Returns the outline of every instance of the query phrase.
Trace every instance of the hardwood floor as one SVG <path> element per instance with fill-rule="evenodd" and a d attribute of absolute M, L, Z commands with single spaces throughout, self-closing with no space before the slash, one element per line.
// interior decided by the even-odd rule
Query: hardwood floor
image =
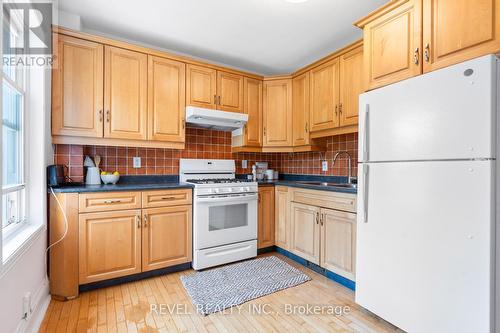
<path fill-rule="evenodd" d="M 220 332 L 398 332 L 403 332 L 354 304 L 354 292 L 276 253 L 271 253 L 304 271 L 313 279 L 309 282 L 265 296 L 243 304 L 238 311 L 236 307 L 208 316 L 198 315 L 180 281 L 180 276 L 192 272 L 185 271 L 83 293 L 77 299 L 65 302 L 52 300 L 43 321 L 39 332 Z M 320 306 L 323 314 L 305 313 L 307 304 Z M 340 315 L 328 314 L 333 309 L 339 310 L 346 306 L 350 309 Z M 300 313 L 290 314 L 291 305 Z"/>

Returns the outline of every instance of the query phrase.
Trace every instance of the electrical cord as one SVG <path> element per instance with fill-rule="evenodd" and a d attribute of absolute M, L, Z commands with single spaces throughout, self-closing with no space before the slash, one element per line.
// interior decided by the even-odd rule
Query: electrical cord
<path fill-rule="evenodd" d="M 45 263 L 47 263 L 47 255 L 49 250 L 53 247 L 59 243 L 64 240 L 64 239 L 67 235 L 69 227 L 69 223 L 68 222 L 67 217 L 62 206 L 62 205 L 54 192 L 52 187 L 50 187 L 51 194 L 53 195 L 58 205 L 58 206 L 62 213 L 64 222 L 64 232 L 60 239 L 48 246 L 45 252 Z M 47 279 L 48 281 L 48 277 L 47 275 Z"/>

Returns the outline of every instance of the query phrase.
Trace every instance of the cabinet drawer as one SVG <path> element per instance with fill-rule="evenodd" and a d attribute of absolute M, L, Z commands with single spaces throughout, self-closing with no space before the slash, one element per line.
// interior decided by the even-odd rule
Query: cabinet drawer
<path fill-rule="evenodd" d="M 109 211 L 119 210 L 140 209 L 141 207 L 141 192 L 103 192 L 101 193 L 85 193 L 79 195 L 79 212 L 82 213 L 90 212 Z"/>
<path fill-rule="evenodd" d="M 300 189 L 294 189 L 292 197 L 292 201 L 294 202 L 321 207 L 350 212 L 356 212 L 356 195 L 352 194 L 341 193 L 325 191 L 312 190 Z"/>
<path fill-rule="evenodd" d="M 181 190 L 171 190 L 149 191 L 142 192 L 142 207 L 145 208 L 163 207 L 167 206 L 190 205 L 192 202 L 192 189 L 183 189 Z"/>

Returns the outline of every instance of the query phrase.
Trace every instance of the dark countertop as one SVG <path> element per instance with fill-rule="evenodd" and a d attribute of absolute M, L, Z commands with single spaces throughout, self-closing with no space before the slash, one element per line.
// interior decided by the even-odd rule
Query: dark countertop
<path fill-rule="evenodd" d="M 117 185 L 86 185 L 83 183 L 75 183 L 69 184 L 59 187 L 53 187 L 54 193 L 74 193 L 97 192 L 128 191 L 156 190 L 163 189 L 194 188 L 191 184 L 179 182 L 179 176 L 122 176 Z M 357 188 L 349 188 L 330 186 L 304 184 L 300 181 L 317 181 L 339 183 L 347 183 L 347 177 L 327 176 L 299 175 L 284 174 L 280 180 L 272 180 L 258 181 L 258 186 L 275 186 L 277 185 L 308 189 L 357 194 Z M 244 175 L 237 175 L 240 177 L 247 177 Z"/>
<path fill-rule="evenodd" d="M 186 183 L 179 182 L 178 176 L 122 176 L 116 185 L 88 185 L 76 183 L 66 185 L 59 187 L 53 187 L 54 193 L 73 193 L 96 192 L 129 191 L 152 190 L 186 188 L 193 188 L 193 185 Z"/>

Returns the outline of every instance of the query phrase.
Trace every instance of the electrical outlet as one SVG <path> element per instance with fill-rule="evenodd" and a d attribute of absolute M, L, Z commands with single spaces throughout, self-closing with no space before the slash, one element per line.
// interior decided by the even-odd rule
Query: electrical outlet
<path fill-rule="evenodd" d="M 133 168 L 141 168 L 141 157 L 133 157 Z"/>
<path fill-rule="evenodd" d="M 323 162 L 322 160 L 322 171 L 328 171 L 328 161 L 324 160 Z"/>
<path fill-rule="evenodd" d="M 23 318 L 28 321 L 32 313 L 31 301 L 32 301 L 31 293 L 29 292 L 28 292 L 24 294 L 23 299 L 23 303 L 22 301 L 23 307 Z"/>
<path fill-rule="evenodd" d="M 241 162 L 241 166 L 244 170 L 245 169 L 248 167 L 248 161 L 246 160 L 242 160 Z"/>

